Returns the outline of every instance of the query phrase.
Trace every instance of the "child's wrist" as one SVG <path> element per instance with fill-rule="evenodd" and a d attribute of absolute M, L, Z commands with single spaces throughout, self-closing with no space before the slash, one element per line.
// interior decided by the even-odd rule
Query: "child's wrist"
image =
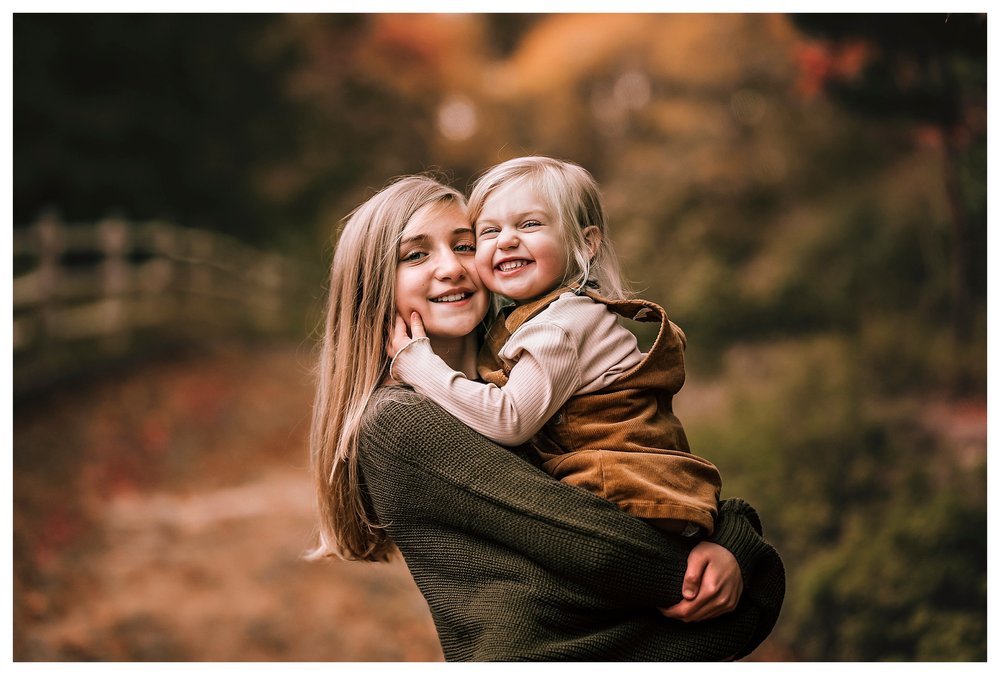
<path fill-rule="evenodd" d="M 400 358 L 406 359 L 404 355 L 408 351 L 412 352 L 411 347 L 415 344 L 426 341 L 429 345 L 429 338 L 425 336 L 411 339 L 397 351 L 390 364 L 389 375 L 395 380 L 401 382 L 408 382 L 405 373 L 400 373 L 398 367 L 400 364 Z"/>

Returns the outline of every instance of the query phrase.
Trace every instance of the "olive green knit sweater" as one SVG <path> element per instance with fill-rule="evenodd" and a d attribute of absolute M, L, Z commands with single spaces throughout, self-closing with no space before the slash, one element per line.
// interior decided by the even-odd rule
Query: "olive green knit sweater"
<path fill-rule="evenodd" d="M 655 609 L 678 603 L 687 556 L 694 542 L 660 532 L 583 489 L 558 482 L 509 449 L 493 444 L 427 400 L 401 388 L 381 389 L 366 418 L 358 451 L 370 506 L 402 554 L 431 610 L 446 660 L 587 660 L 719 660 L 747 656 L 768 634 L 775 624 L 784 596 L 784 570 L 778 553 L 762 538 L 759 519 L 750 505 L 736 498 L 722 501 L 713 540 L 733 552 L 743 572 L 745 589 L 737 610 L 710 621 L 689 623 L 666 619 Z"/>

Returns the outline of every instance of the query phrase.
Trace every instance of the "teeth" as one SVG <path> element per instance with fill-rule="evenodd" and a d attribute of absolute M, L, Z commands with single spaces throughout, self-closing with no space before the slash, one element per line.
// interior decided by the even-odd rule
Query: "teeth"
<path fill-rule="evenodd" d="M 454 302 L 459 301 L 468 296 L 464 293 L 458 293 L 456 294 L 448 295 L 435 298 L 431 299 L 431 302 Z"/>
<path fill-rule="evenodd" d="M 522 267 L 527 265 L 529 262 L 522 260 L 512 261 L 502 263 L 498 266 L 501 271 L 508 271 Z"/>

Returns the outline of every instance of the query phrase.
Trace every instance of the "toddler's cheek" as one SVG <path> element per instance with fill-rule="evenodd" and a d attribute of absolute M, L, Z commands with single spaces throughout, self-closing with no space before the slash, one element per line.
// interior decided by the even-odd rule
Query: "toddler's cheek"
<path fill-rule="evenodd" d="M 480 279 L 484 281 L 484 282 L 492 276 L 492 260 L 490 255 L 479 255 L 478 250 L 475 259 L 475 267 Z"/>

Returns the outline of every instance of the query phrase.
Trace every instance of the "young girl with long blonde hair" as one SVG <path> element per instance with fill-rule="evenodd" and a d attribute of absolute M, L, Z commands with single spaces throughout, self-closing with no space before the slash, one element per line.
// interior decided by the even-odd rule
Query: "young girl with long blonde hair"
<path fill-rule="evenodd" d="M 410 176 L 391 183 L 375 197 L 358 207 L 349 217 L 339 239 L 331 267 L 324 335 L 317 370 L 317 386 L 310 440 L 320 516 L 319 545 L 313 554 L 314 558 L 336 553 L 348 558 L 384 560 L 391 548 L 384 529 L 377 525 L 365 503 L 360 484 L 357 447 L 361 424 L 376 392 L 388 379 L 388 362 L 384 350 L 392 319 L 396 314 L 397 252 L 405 225 L 421 209 L 436 216 L 443 212 L 465 224 L 466 198 L 456 190 L 428 177 Z M 474 355 L 477 344 L 474 326 L 467 326 L 460 340 L 467 343 L 469 353 Z M 471 308 L 482 320 L 488 295 L 480 286 L 478 307 Z"/>

